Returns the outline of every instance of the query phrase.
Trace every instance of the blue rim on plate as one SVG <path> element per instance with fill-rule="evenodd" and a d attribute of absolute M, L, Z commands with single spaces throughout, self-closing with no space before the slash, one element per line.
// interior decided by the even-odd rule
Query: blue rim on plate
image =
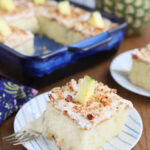
<path fill-rule="evenodd" d="M 133 109 L 131 109 L 126 122 L 124 126 L 120 135 L 110 140 L 102 149 L 103 150 L 129 150 L 135 146 L 139 140 L 141 136 L 143 128 L 143 125 L 142 120 L 139 114 L 134 107 Z M 48 95 L 49 94 L 45 93 L 34 98 L 25 104 L 19 111 L 16 116 L 14 123 L 14 129 L 16 133 L 18 131 L 23 127 L 29 122 L 33 120 L 38 118 L 44 111 L 45 110 L 47 105 Z M 55 146 L 54 141 L 49 141 L 45 139 L 44 134 L 37 139 L 30 142 L 25 143 L 24 146 L 26 148 L 29 150 L 60 150 Z"/>

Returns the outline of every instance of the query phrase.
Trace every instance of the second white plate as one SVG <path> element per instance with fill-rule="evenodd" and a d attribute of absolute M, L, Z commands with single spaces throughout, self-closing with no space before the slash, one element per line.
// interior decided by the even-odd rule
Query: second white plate
<path fill-rule="evenodd" d="M 114 80 L 121 86 L 127 89 L 128 90 L 140 95 L 150 97 L 150 92 L 142 88 L 132 84 L 128 78 L 128 73 L 125 72 L 128 72 L 131 68 L 132 64 L 132 60 L 131 55 L 132 54 L 134 50 L 130 50 L 132 51 L 128 51 L 121 54 L 115 58 L 112 62 L 110 66 L 110 72 Z"/>

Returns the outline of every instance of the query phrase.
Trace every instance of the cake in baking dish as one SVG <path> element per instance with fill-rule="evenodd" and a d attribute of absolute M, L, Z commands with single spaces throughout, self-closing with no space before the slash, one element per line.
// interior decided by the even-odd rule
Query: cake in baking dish
<path fill-rule="evenodd" d="M 14 10 L 13 8 L 11 11 L 0 8 L 0 15 L 10 26 L 17 27 L 22 29 L 27 30 L 34 33 L 38 33 L 39 29 L 39 27 L 38 20 L 36 18 L 34 6 L 32 2 L 33 1 L 25 0 L 13 0 L 12 2 L 14 6 Z M 6 1 L 7 4 L 5 5 L 9 4 L 8 0 L 0 0 L 2 1 Z"/>
<path fill-rule="evenodd" d="M 65 10 L 69 9 L 71 11 L 66 13 L 69 13 L 67 14 L 62 14 L 64 13 L 58 10 L 58 6 L 59 4 L 54 1 L 47 3 L 50 5 L 52 5 L 52 7 L 46 7 L 42 8 L 42 6 L 36 9 L 41 9 L 40 14 L 38 17 L 39 22 L 40 26 L 40 33 L 41 33 L 58 42 L 64 45 L 66 45 L 74 43 L 82 40 L 86 38 L 87 37 L 86 35 L 81 33 L 74 25 L 77 22 L 81 21 L 85 21 L 89 18 L 90 14 L 90 13 L 79 8 L 74 7 L 67 4 L 67 8 L 62 9 Z M 61 7 L 59 5 L 60 9 L 61 10 Z M 44 12 L 43 10 L 44 8 Z"/>
<path fill-rule="evenodd" d="M 46 110 L 45 115 L 44 132 L 48 140 L 52 140 L 50 139 L 55 138 L 56 144 L 61 150 L 97 150 L 98 148 L 102 148 L 105 143 L 113 137 L 119 134 L 124 124 L 128 114 L 129 109 L 132 107 L 132 103 L 129 101 L 124 99 L 116 94 L 116 90 L 112 89 L 100 82 L 99 83 L 90 77 L 86 76 L 77 82 L 74 80 L 72 80 L 64 86 L 60 87 L 56 87 L 49 92 L 49 99 Z"/>
<path fill-rule="evenodd" d="M 15 27 L 16 28 L 9 26 L 1 17 L 0 20 L 0 42 L 8 46 L 25 55 L 32 55 L 34 52 L 34 35 L 30 32 L 20 29 Z"/>
<path fill-rule="evenodd" d="M 132 62 L 133 60 L 132 68 L 130 72 L 130 74 L 129 79 L 130 79 L 132 83 L 136 85 L 144 88 L 145 89 L 150 91 L 150 45 L 149 45 L 145 48 L 135 50 L 133 54 L 132 55 Z"/>
<path fill-rule="evenodd" d="M 47 6 L 53 5 L 50 7 L 40 6 L 36 9 L 41 13 L 38 16 L 39 23 L 40 27 L 40 33 L 47 36 L 52 39 L 62 44 L 67 45 L 80 41 L 98 34 L 116 26 L 117 25 L 112 23 L 107 19 L 103 20 L 99 13 L 100 12 L 96 12 L 96 15 L 91 15 L 91 13 L 82 9 L 72 6 L 68 4 L 64 4 L 64 3 L 65 2 L 60 2 L 59 4 L 54 1 L 50 1 L 52 2 L 47 2 Z M 61 11 L 61 9 L 65 10 L 69 9 L 70 11 L 66 13 L 66 12 Z M 97 20 L 97 15 L 98 17 L 98 21 L 96 21 L 101 23 L 97 25 L 95 20 Z M 61 4 L 66 6 L 61 8 L 62 7 L 58 6 Z M 94 19 L 91 19 L 91 23 L 89 23 L 90 18 Z M 102 27 L 101 22 L 104 22 Z M 60 8 L 60 12 L 58 8 L 59 7 L 60 7 Z M 67 0 L 65 3 L 68 3 Z"/>
<path fill-rule="evenodd" d="M 29 31 L 33 33 L 37 33 L 48 37 L 63 45 L 68 45 L 80 41 L 98 34 L 115 27 L 116 25 L 107 19 L 103 18 L 100 13 L 101 12 L 95 11 L 97 12 L 89 12 L 80 8 L 76 7 L 72 5 L 67 1 L 63 1 L 59 2 L 47 0 L 0 0 L 0 14 L 3 19 L 9 24 L 9 26 L 15 27 Z"/>

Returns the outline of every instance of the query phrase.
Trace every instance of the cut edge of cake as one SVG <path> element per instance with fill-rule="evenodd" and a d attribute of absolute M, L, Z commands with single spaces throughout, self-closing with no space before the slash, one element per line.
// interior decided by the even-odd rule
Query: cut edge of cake
<path fill-rule="evenodd" d="M 24 55 L 30 56 L 31 55 L 34 53 L 34 35 L 30 32 L 17 28 L 11 27 L 9 25 L 9 27 L 11 30 L 11 34 L 7 36 L 6 37 L 1 35 L 0 38 L 0 42 L 10 47 L 11 48 L 15 49 L 16 51 Z"/>
<path fill-rule="evenodd" d="M 146 47 L 141 49 L 137 49 L 133 52 L 132 57 L 132 66 L 129 77 L 130 81 L 135 85 L 139 86 L 149 91 L 150 91 L 150 77 L 149 79 L 150 75 L 150 45 L 149 45 Z"/>

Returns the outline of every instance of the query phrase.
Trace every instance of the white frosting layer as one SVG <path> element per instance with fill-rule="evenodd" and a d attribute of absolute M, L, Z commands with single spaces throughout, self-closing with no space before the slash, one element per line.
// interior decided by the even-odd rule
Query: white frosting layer
<path fill-rule="evenodd" d="M 43 16 L 49 19 L 51 19 L 55 20 L 66 27 L 73 29 L 82 33 L 87 37 L 93 36 L 105 31 L 116 26 L 116 24 L 114 24 L 107 19 L 103 18 L 104 24 L 105 24 L 105 28 L 102 29 L 96 28 L 87 22 L 91 15 L 91 13 L 82 9 L 72 6 L 71 5 L 71 10 L 72 12 L 70 16 L 66 16 L 61 14 L 57 9 L 57 2 L 53 1 L 45 1 L 47 2 L 43 5 L 36 5 L 30 0 L 14 0 L 16 7 L 15 11 L 11 12 L 7 12 L 7 13 L 0 10 L 1 15 L 7 23 L 8 22 L 11 26 L 11 22 L 13 25 L 13 22 L 23 19 L 26 19 L 39 16 Z"/>
<path fill-rule="evenodd" d="M 98 109 L 91 111 L 90 113 L 94 114 L 98 113 L 102 113 L 104 115 L 98 116 L 97 116 L 92 120 L 92 124 L 87 118 L 86 115 L 84 116 L 83 117 L 81 113 L 77 113 L 73 111 L 73 107 L 76 105 L 72 103 L 67 103 L 67 105 L 65 100 L 61 100 L 55 107 L 56 108 L 62 111 L 62 112 L 67 111 L 67 113 L 71 119 L 76 120 L 78 123 L 79 127 L 85 129 L 89 129 L 94 127 L 99 123 L 102 121 L 107 120 L 105 119 L 109 119 L 114 115 L 112 114 L 116 113 L 116 107 L 117 107 L 119 102 L 117 103 L 112 103 L 112 107 L 106 106 L 108 107 L 104 107 L 102 111 L 101 111 Z M 129 101 L 122 99 L 123 104 L 125 102 L 129 104 L 130 104 Z M 124 105 L 120 105 L 124 108 L 126 105 L 125 103 Z"/>
<path fill-rule="evenodd" d="M 5 21 L 9 22 L 7 23 L 11 22 L 24 18 L 30 18 L 35 16 L 35 12 L 33 4 L 29 1 L 28 2 L 24 0 L 14 0 L 14 2 L 16 6 L 15 10 L 12 12 L 6 12 L 8 13 L 4 12 L 0 12 L 2 17 L 6 20 Z"/>
<path fill-rule="evenodd" d="M 52 90 L 49 94 L 54 98 L 51 99 L 50 97 L 50 102 L 55 105 L 52 106 L 63 113 L 64 113 L 76 122 L 80 128 L 86 129 L 90 129 L 94 127 L 103 121 L 107 119 L 109 119 L 118 111 L 122 109 L 127 109 L 128 107 L 132 107 L 132 103 L 131 102 L 120 97 L 113 92 L 112 91 L 112 90 L 107 87 L 103 85 L 99 85 L 97 82 L 97 88 L 95 89 L 95 93 L 92 97 L 96 97 L 92 102 L 86 105 L 85 106 L 79 103 L 75 103 L 74 101 L 66 101 L 68 95 L 72 97 L 72 100 L 74 100 L 74 98 L 79 88 L 79 84 L 72 80 L 63 90 L 63 93 L 60 88 L 56 92 Z M 88 115 L 92 115 L 93 117 L 91 120 L 90 118 L 89 120 Z M 100 97 L 101 97 L 101 100 L 97 99 Z M 67 88 L 70 87 L 72 88 Z"/>
<path fill-rule="evenodd" d="M 53 19 L 58 20 L 56 21 L 66 26 L 67 27 L 71 28 L 73 27 L 75 22 L 78 21 L 87 21 L 90 16 L 90 13 L 81 9 L 77 8 L 72 6 L 72 14 L 69 16 L 65 16 L 59 13 L 57 9 L 57 3 L 54 1 L 49 1 L 48 3 L 47 1 L 47 6 L 38 6 L 34 9 L 36 9 L 36 14 L 40 15 L 38 16 L 43 16 L 49 19 Z"/>
<path fill-rule="evenodd" d="M 150 63 L 150 43 L 149 46 L 148 44 L 146 48 L 139 49 L 135 49 L 133 53 L 133 56 L 135 56 L 139 59 L 146 62 Z"/>

